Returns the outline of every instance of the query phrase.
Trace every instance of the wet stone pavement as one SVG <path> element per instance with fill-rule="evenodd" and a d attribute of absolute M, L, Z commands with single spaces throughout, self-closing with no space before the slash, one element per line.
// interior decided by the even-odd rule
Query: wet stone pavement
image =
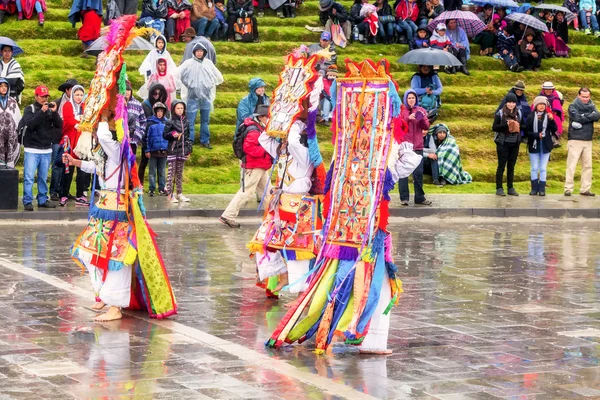
<path fill-rule="evenodd" d="M 98 324 L 91 322 L 89 278 L 69 259 L 68 250 L 84 223 L 75 222 L 64 225 L 0 225 L 0 399 L 102 399 L 125 398 L 154 399 L 349 399 L 371 398 L 392 399 L 600 399 L 600 223 L 578 221 L 508 224 L 504 223 L 398 222 L 390 226 L 394 236 L 395 258 L 405 291 L 399 306 L 393 310 L 389 346 L 395 352 L 389 357 L 361 356 L 337 346 L 326 357 L 313 354 L 311 342 L 277 351 L 267 351 L 263 344 L 284 313 L 282 305 L 291 299 L 267 300 L 254 283 L 254 269 L 244 246 L 256 227 L 253 223 L 235 231 L 216 224 L 182 222 L 153 224 L 178 298 L 180 315 L 167 321 L 151 321 L 142 313 L 128 313 L 122 321 Z"/>

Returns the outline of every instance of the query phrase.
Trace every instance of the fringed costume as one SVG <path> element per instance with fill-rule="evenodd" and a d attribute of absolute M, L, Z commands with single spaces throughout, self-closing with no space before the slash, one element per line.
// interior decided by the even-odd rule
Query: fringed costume
<path fill-rule="evenodd" d="M 90 131 L 97 130 L 97 146 L 85 157 L 94 161 L 82 161 L 81 170 L 98 175 L 100 186 L 98 202 L 90 208 L 88 225 L 72 247 L 72 257 L 81 267 L 89 272 L 98 301 L 116 307 L 147 310 L 151 317 L 164 318 L 177 313 L 176 302 L 162 258 L 155 241 L 156 236 L 145 219 L 145 210 L 142 198 L 142 188 L 138 177 L 135 154 L 131 152 L 125 96 L 126 84 L 126 69 L 121 57 L 122 52 L 138 33 L 134 29 L 136 16 L 124 16 L 112 22 L 107 38 L 108 46 L 99 57 L 98 68 L 92 82 L 80 128 L 83 132 L 78 142 L 91 141 Z M 109 127 L 109 122 L 98 122 L 101 114 L 107 111 L 114 116 L 114 134 Z M 85 156 L 87 151 L 85 143 L 78 143 L 75 152 Z"/>
<path fill-rule="evenodd" d="M 314 67 L 323 54 L 307 57 L 305 49 L 301 48 L 288 56 L 270 107 L 270 119 L 265 131 L 260 135 L 259 142 L 274 159 L 278 172 L 277 183 L 272 189 L 265 209 L 264 220 L 247 247 L 256 258 L 258 274 L 261 282 L 270 278 L 267 287 L 267 297 L 276 297 L 278 293 L 271 293 L 276 286 L 277 276 L 287 272 L 290 292 L 297 293 L 304 290 L 311 266 L 320 248 L 319 232 L 322 227 L 321 216 L 321 206 L 325 175 L 325 171 L 316 136 L 316 119 L 320 94 L 323 88 L 323 80 Z"/>
<path fill-rule="evenodd" d="M 398 302 L 402 289 L 392 258 L 392 237 L 387 230 L 388 218 L 389 193 L 399 178 L 413 171 L 420 160 L 411 149 L 400 145 L 407 126 L 399 117 L 400 103 L 397 88 L 388 71 L 389 63 L 384 59 L 379 65 L 367 60 L 358 65 L 346 59 L 347 75 L 338 80 L 331 91 L 334 104 L 334 153 L 331 168 L 328 172 L 323 212 L 325 221 L 322 233 L 324 244 L 318 255 L 308 288 L 285 316 L 266 344 L 277 349 L 285 343 L 303 342 L 316 334 L 316 353 L 322 353 L 329 347 L 335 335 L 351 345 L 360 345 L 361 349 L 374 352 L 386 352 L 390 309 Z"/>

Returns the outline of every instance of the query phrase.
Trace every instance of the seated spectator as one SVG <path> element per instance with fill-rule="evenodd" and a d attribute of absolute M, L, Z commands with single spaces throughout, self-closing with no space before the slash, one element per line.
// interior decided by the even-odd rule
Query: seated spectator
<path fill-rule="evenodd" d="M 473 43 L 480 45 L 480 56 L 492 56 L 494 47 L 495 36 L 495 32 L 493 16 L 493 7 L 487 3 L 483 8 L 484 9 L 477 14 L 480 20 L 486 25 L 486 29 L 474 37 Z"/>
<path fill-rule="evenodd" d="M 427 131 L 424 137 L 423 154 L 423 175 L 432 175 L 432 184 L 438 186 L 443 187 L 446 183 L 445 181 L 442 183 L 439 178 L 439 170 L 436 152 L 437 148 L 436 143 L 433 136 L 435 129 L 438 125 L 430 127 Z"/>
<path fill-rule="evenodd" d="M 439 108 L 439 98 L 433 93 L 435 89 L 435 84 L 429 84 L 426 88 L 426 93 L 419 97 L 419 103 L 428 113 Z"/>
<path fill-rule="evenodd" d="M 576 31 L 579 31 L 579 24 L 578 20 L 579 8 L 578 0 L 564 0 L 563 5 L 563 7 L 567 8 L 570 11 L 575 15 L 575 17 L 572 22 L 573 22 L 573 26 Z"/>
<path fill-rule="evenodd" d="M 223 0 L 215 0 L 215 9 L 216 17 L 219 21 L 219 27 L 213 39 L 218 40 L 227 40 L 228 27 L 226 15 L 226 9 Z"/>
<path fill-rule="evenodd" d="M 426 27 L 434 19 L 438 17 L 441 13 L 445 11 L 444 6 L 439 0 L 427 0 L 425 3 L 425 7 L 419 8 L 420 10 L 418 20 L 418 27 Z"/>
<path fill-rule="evenodd" d="M 193 0 L 190 20 L 191 25 L 195 30 L 196 34 L 199 36 L 204 36 L 209 38 L 213 36 L 219 27 L 220 23 L 216 17 L 216 13 L 213 1 L 211 0 Z"/>
<path fill-rule="evenodd" d="M 437 166 L 440 185 L 443 186 L 447 183 L 454 185 L 467 184 L 472 182 L 472 177 L 468 172 L 463 170 L 459 148 L 454 137 L 450 133 L 449 128 L 444 124 L 438 124 L 428 131 L 433 131 L 433 138 L 435 149 L 435 159 Z"/>
<path fill-rule="evenodd" d="M 33 15 L 34 8 L 38 16 L 38 25 L 43 26 L 45 20 L 44 13 L 47 9 L 46 2 L 45 0 L 16 0 L 16 6 L 18 13 L 18 20 L 30 19 Z"/>
<path fill-rule="evenodd" d="M 160 32 L 161 36 L 165 34 L 165 25 L 168 13 L 167 0 L 143 0 L 142 5 L 142 12 L 138 23 L 142 26 L 155 29 Z"/>
<path fill-rule="evenodd" d="M 79 0 L 74 0 L 69 14 L 68 18 L 74 28 L 77 22 L 81 21 L 82 25 L 78 31 L 77 36 L 82 42 L 82 58 L 87 58 L 88 54 L 84 51 L 91 45 L 91 43 L 100 37 L 100 32 L 102 20 L 102 4 L 101 0 L 93 0 L 89 1 Z"/>
<path fill-rule="evenodd" d="M 137 14 L 138 6 L 138 0 L 116 0 L 115 2 L 118 9 L 120 15 L 135 15 Z"/>
<path fill-rule="evenodd" d="M 593 35 L 600 38 L 600 30 L 596 13 L 596 5 L 595 0 L 579 0 L 579 21 L 581 26 L 584 30 L 586 35 L 595 34 Z"/>
<path fill-rule="evenodd" d="M 568 57 L 569 48 L 558 34 L 555 28 L 557 23 L 555 21 L 555 15 L 551 13 L 546 13 L 546 25 L 549 31 L 543 33 L 543 37 L 546 49 L 545 54 L 546 58 L 550 58 L 555 56 L 562 57 Z M 566 28 L 566 21 L 563 20 Z"/>
<path fill-rule="evenodd" d="M 525 70 L 539 71 L 538 70 L 541 66 L 541 55 L 540 48 L 534 42 L 534 33 L 532 29 L 528 28 L 525 33 L 525 37 L 521 43 L 519 47 L 521 64 Z"/>
<path fill-rule="evenodd" d="M 285 0 L 283 4 L 276 9 L 275 10 L 278 18 L 295 18 L 296 16 L 296 5 L 299 4 L 292 0 Z M 264 17 L 264 13 L 263 11 L 263 15 Z M 260 5 L 260 0 L 259 3 Z"/>
<path fill-rule="evenodd" d="M 4 21 L 3 20 L 6 15 L 12 15 L 16 13 L 16 3 L 13 1 L 8 0 L 6 1 L 0 1 L 0 23 L 1 25 Z"/>
<path fill-rule="evenodd" d="M 558 140 L 563 134 L 563 122 L 565 118 L 563 107 L 564 102 L 562 94 L 556 90 L 552 82 L 548 81 L 543 83 L 541 91 L 538 96 L 541 96 L 546 98 L 548 105 L 548 110 L 553 113 L 556 121 L 557 126 L 556 137 L 554 137 L 553 142 L 555 143 L 555 147 L 559 147 Z M 532 106 L 532 110 L 534 110 L 535 106 Z"/>
<path fill-rule="evenodd" d="M 450 39 L 453 45 L 455 55 L 463 65 L 457 69 L 466 75 L 470 75 L 470 74 L 467 68 L 467 62 L 470 57 L 470 50 L 468 37 L 462 27 L 458 26 L 457 21 L 452 19 L 446 21 L 447 27 L 447 35 Z"/>
<path fill-rule="evenodd" d="M 149 196 L 153 197 L 157 188 L 156 177 L 158 174 L 158 194 L 166 196 L 168 195 L 165 188 L 166 184 L 166 180 L 165 171 L 167 163 L 167 152 L 169 141 L 164 138 L 163 134 L 165 124 L 167 120 L 166 116 L 167 108 L 162 102 L 156 102 L 153 106 L 154 115 L 147 119 L 146 130 L 143 136 L 142 143 L 145 150 L 145 156 L 149 161 Z"/>
<path fill-rule="evenodd" d="M 167 16 L 166 29 L 168 40 L 171 43 L 179 42 L 181 40 L 180 36 L 182 35 L 186 28 L 190 27 L 190 19 L 192 6 L 188 0 L 167 0 L 167 5 L 168 9 Z"/>
<path fill-rule="evenodd" d="M 331 65 L 335 65 L 337 62 L 337 53 L 336 48 L 334 44 L 331 39 L 331 34 L 324 30 L 321 34 L 319 43 L 311 44 L 308 48 L 308 54 L 311 55 L 325 49 L 328 49 L 330 53 L 333 53 L 329 60 L 321 59 L 316 65 L 316 70 L 325 72 Z"/>
<path fill-rule="evenodd" d="M 443 23 L 438 23 L 436 27 L 429 40 L 429 44 L 431 48 L 441 50 L 454 54 L 458 53 L 457 52 L 451 40 L 446 34 L 446 25 Z M 455 74 L 455 68 L 448 66 L 445 67 L 445 72 L 451 74 Z"/>
<path fill-rule="evenodd" d="M 154 43 L 156 49 L 149 52 L 138 69 L 138 71 L 145 79 L 146 82 L 151 75 L 155 74 L 157 70 L 157 62 L 159 58 L 167 59 L 167 69 L 172 73 L 176 73 L 177 67 L 167 49 L 167 42 L 164 36 L 160 35 L 155 38 Z"/>
<path fill-rule="evenodd" d="M 375 0 L 375 5 L 377 9 L 377 14 L 379 18 L 379 22 L 378 37 L 382 40 L 384 44 L 390 44 L 393 42 L 394 36 L 395 19 L 394 16 L 393 11 L 387 0 Z"/>
<path fill-rule="evenodd" d="M 495 30 L 498 30 L 500 26 L 504 21 L 505 23 L 505 18 L 507 14 L 506 9 L 501 7 L 496 7 L 495 12 L 493 19 L 493 23 Z"/>
<path fill-rule="evenodd" d="M 238 105 L 236 113 L 236 128 L 239 127 L 246 118 L 252 117 L 259 105 L 270 105 L 270 97 L 265 93 L 266 85 L 263 79 L 257 77 L 250 79 L 248 85 L 248 95 L 241 99 Z"/>
<path fill-rule="evenodd" d="M 429 46 L 429 38 L 427 29 L 424 27 L 419 27 L 417 30 L 417 35 L 410 41 L 409 46 L 409 50 L 412 50 L 424 48 L 428 48 Z"/>
<path fill-rule="evenodd" d="M 514 36 L 509 33 L 507 29 L 506 21 L 504 21 L 497 33 L 497 45 L 498 51 L 507 68 L 513 72 L 521 72 L 525 69 L 519 65 L 518 60 L 514 52 L 515 47 L 516 43 Z"/>
<path fill-rule="evenodd" d="M 568 57 L 570 49 L 567 44 L 569 43 L 568 24 L 564 12 L 558 11 L 555 16 L 552 26 L 553 33 L 555 37 L 556 44 L 555 51 L 555 55 L 558 57 Z"/>
<path fill-rule="evenodd" d="M 351 34 L 352 26 L 349 14 L 343 5 L 333 0 L 320 0 L 319 5 L 320 13 L 319 17 L 321 24 L 325 27 L 325 31 L 332 33 L 331 28 L 333 24 L 339 24 L 342 29 L 345 36 L 349 40 L 352 36 Z"/>
<path fill-rule="evenodd" d="M 462 10 L 463 2 L 462 0 L 444 0 L 444 8 L 447 12 L 448 11 Z"/>
<path fill-rule="evenodd" d="M 228 27 L 228 41 L 259 42 L 258 25 L 255 15 L 254 17 L 254 8 L 252 0 L 228 0 L 227 5 L 227 9 L 228 17 L 227 21 Z"/>
<path fill-rule="evenodd" d="M 394 9 L 397 23 L 396 26 L 398 33 L 405 33 L 407 41 L 410 42 L 415 35 L 418 28 L 416 23 L 419 13 L 419 9 L 415 1 L 416 0 L 397 0 L 394 5 Z"/>
<path fill-rule="evenodd" d="M 411 80 L 411 88 L 419 97 L 419 104 L 424 99 L 429 108 L 426 108 L 428 119 L 431 123 L 436 120 L 439 113 L 439 109 L 441 106 L 441 95 L 443 87 L 438 75 L 431 66 L 421 65 L 420 64 L 418 72 L 414 74 Z"/>
<path fill-rule="evenodd" d="M 11 46 L 3 45 L 0 48 L 1 53 L 0 64 L 0 78 L 5 78 L 9 84 L 10 91 L 9 93 L 20 105 L 21 98 L 21 94 L 24 88 L 24 75 L 20 65 L 13 56 L 13 50 Z"/>
<path fill-rule="evenodd" d="M 321 96 L 320 100 L 319 109 L 320 114 L 317 118 L 317 122 L 330 127 L 333 114 L 333 106 L 331 96 L 331 87 L 337 78 L 338 72 L 336 65 L 330 65 L 325 72 L 325 76 L 323 80 L 324 87 Z"/>
<path fill-rule="evenodd" d="M 373 5 L 368 4 L 368 0 L 354 0 L 354 3 L 351 8 L 350 13 L 352 23 L 358 30 L 359 36 L 358 40 L 364 44 L 371 43 L 375 43 L 376 32 L 374 36 L 370 28 L 371 22 L 370 18 L 373 10 L 364 7 L 367 6 L 374 8 Z"/>
<path fill-rule="evenodd" d="M 550 154 L 554 147 L 553 138 L 557 131 L 557 120 L 551 111 L 547 109 L 547 99 L 542 96 L 537 96 L 533 103 L 533 111 L 528 117 L 525 124 L 525 131 L 528 138 L 528 149 L 531 166 L 531 190 L 530 195 L 534 195 L 545 196 L 545 191 L 547 175 L 547 166 L 550 158 Z"/>

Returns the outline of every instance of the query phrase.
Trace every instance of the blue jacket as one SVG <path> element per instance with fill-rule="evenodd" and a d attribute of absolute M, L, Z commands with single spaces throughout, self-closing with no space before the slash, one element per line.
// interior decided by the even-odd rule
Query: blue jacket
<path fill-rule="evenodd" d="M 148 118 L 146 125 L 146 134 L 143 138 L 143 145 L 147 152 L 166 151 L 168 147 L 169 141 L 163 138 L 163 132 L 165 124 L 166 116 L 160 119 L 155 116 L 151 116 L 153 117 Z"/>
<path fill-rule="evenodd" d="M 419 72 L 413 75 L 411 82 L 411 87 L 419 97 L 426 93 L 426 87 L 431 84 L 433 84 L 435 89 L 434 88 L 433 92 L 436 96 L 440 96 L 443 90 L 442 84 L 437 73 L 433 73 L 426 76 L 421 75 Z"/>
<path fill-rule="evenodd" d="M 81 13 L 83 11 L 90 10 L 94 10 L 99 16 L 103 16 L 102 7 L 102 0 L 77 0 L 73 2 L 68 18 L 69 22 L 71 22 L 72 26 L 75 27 L 76 23 L 82 20 Z"/>
<path fill-rule="evenodd" d="M 249 82 L 248 86 L 249 94 L 242 99 L 239 103 L 237 108 L 236 127 L 240 126 L 246 118 L 253 117 L 255 110 L 259 100 L 255 92 L 257 89 L 266 85 L 264 81 L 260 78 L 252 78 Z M 260 104 L 270 105 L 270 100 L 266 93 L 262 96 L 264 101 Z"/>
<path fill-rule="evenodd" d="M 579 5 L 579 9 L 580 11 L 585 10 L 589 10 L 590 8 L 593 16 L 596 12 L 596 4 L 595 0 L 580 0 Z"/>

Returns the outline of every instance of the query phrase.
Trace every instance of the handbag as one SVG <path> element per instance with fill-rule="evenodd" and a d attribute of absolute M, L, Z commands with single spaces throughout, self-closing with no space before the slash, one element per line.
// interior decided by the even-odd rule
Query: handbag
<path fill-rule="evenodd" d="M 344 49 L 347 45 L 347 39 L 339 23 L 334 23 L 331 27 L 331 31 L 332 39 L 335 44 L 336 45 Z"/>

